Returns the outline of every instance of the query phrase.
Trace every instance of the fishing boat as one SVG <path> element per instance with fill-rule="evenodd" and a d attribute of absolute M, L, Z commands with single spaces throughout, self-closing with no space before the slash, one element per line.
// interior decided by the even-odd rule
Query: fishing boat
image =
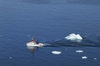
<path fill-rule="evenodd" d="M 35 41 L 32 37 L 32 40 L 30 42 L 26 43 L 26 46 L 29 47 L 41 47 L 45 45 L 43 43 L 35 42 Z"/>

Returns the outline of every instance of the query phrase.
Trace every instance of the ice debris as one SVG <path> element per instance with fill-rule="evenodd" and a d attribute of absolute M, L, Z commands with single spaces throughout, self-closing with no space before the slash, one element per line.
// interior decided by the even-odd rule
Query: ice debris
<path fill-rule="evenodd" d="M 85 56 L 82 56 L 82 59 L 87 59 L 89 57 Z"/>
<path fill-rule="evenodd" d="M 58 55 L 62 53 L 61 51 L 53 51 L 50 53 Z"/>
<path fill-rule="evenodd" d="M 77 50 L 74 52 L 79 53 L 83 53 L 85 51 L 81 50 Z"/>

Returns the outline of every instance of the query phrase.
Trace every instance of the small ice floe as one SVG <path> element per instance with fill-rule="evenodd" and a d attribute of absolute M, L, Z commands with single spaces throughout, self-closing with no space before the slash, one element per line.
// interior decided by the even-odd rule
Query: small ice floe
<path fill-rule="evenodd" d="M 13 59 L 13 57 L 9 57 L 9 59 Z"/>
<path fill-rule="evenodd" d="M 79 53 L 83 53 L 85 51 L 81 50 L 77 50 L 74 52 Z"/>
<path fill-rule="evenodd" d="M 61 51 L 53 51 L 50 53 L 58 55 L 62 53 Z"/>
<path fill-rule="evenodd" d="M 65 37 L 65 39 L 75 42 L 80 42 L 84 39 L 78 34 L 71 33 L 70 35 L 69 33 L 69 35 Z"/>
<path fill-rule="evenodd" d="M 97 58 L 92 58 L 95 60 L 97 60 Z"/>
<path fill-rule="evenodd" d="M 82 59 L 87 59 L 89 57 L 85 56 L 82 56 Z"/>

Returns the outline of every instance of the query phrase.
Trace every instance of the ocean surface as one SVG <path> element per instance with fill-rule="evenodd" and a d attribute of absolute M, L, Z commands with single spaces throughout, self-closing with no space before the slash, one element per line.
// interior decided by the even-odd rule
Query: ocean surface
<path fill-rule="evenodd" d="M 0 66 L 100 66 L 100 1 L 98 0 L 0 0 Z M 34 50 L 30 50 L 26 47 L 26 43 L 30 41 L 32 38 L 33 37 L 40 42 L 47 43 L 51 44 L 51 46 L 37 48 Z M 70 33 L 74 33 L 79 34 L 83 37 L 83 41 L 79 43 L 66 41 L 64 38 L 65 37 L 69 35 Z M 52 51 L 59 51 L 62 53 L 60 54 L 53 54 Z M 85 52 L 81 52 L 77 53 L 76 50 L 82 50 Z M 86 58 L 81 58 L 84 57 Z M 78 43 L 78 47 L 77 45 Z"/>

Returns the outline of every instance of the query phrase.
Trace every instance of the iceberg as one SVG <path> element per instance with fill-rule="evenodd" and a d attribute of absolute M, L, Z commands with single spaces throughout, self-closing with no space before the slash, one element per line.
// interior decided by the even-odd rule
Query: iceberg
<path fill-rule="evenodd" d="M 71 33 L 72 34 L 70 34 L 64 38 L 68 40 L 69 40 L 73 42 L 80 42 L 84 39 L 78 34 Z"/>

